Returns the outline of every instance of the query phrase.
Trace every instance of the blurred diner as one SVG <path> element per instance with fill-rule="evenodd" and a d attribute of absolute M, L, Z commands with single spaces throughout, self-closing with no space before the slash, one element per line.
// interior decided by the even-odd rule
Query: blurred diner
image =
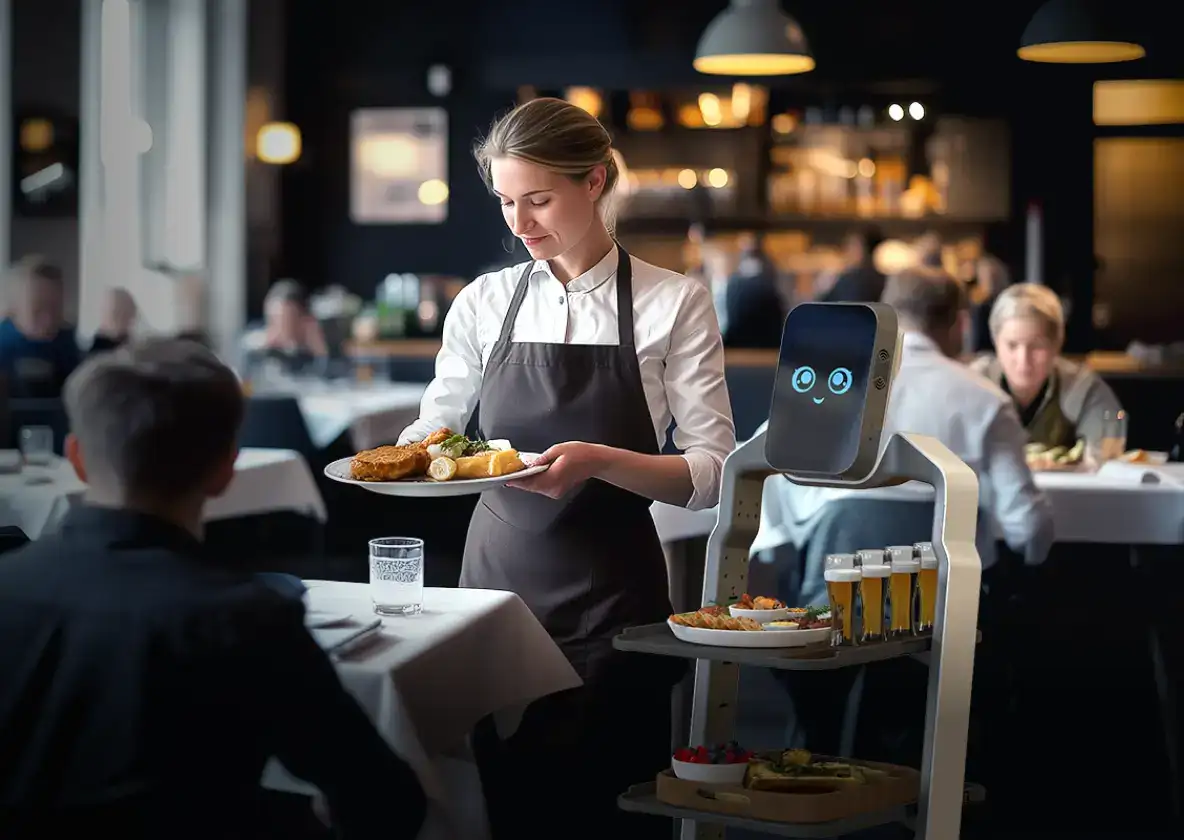
<path fill-rule="evenodd" d="M 0 323 L 0 371 L 8 381 L 8 389 L 11 396 L 29 398 L 54 398 L 60 395 L 64 382 L 80 362 L 80 353 L 73 327 L 65 323 L 63 311 L 64 303 L 63 277 L 60 268 L 39 257 L 28 257 L 15 263 L 8 271 L 4 289 L 8 304 L 8 317 Z"/>
<path fill-rule="evenodd" d="M 974 361 L 971 367 L 1010 395 L 1032 442 L 1053 446 L 1072 446 L 1080 439 L 1096 442 L 1104 437 L 1107 414 L 1115 415 L 1123 408 L 1113 390 L 1091 368 L 1060 356 L 1065 334 L 1065 319 L 1061 301 L 1051 289 L 1040 285 L 1023 283 L 1011 286 L 999 294 L 990 313 L 989 328 L 996 351 Z"/>

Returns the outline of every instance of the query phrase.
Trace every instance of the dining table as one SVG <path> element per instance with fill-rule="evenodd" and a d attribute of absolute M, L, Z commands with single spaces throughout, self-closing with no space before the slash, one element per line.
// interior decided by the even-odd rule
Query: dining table
<path fill-rule="evenodd" d="M 236 459 L 234 479 L 223 494 L 207 503 L 205 513 L 206 522 L 281 511 L 292 511 L 324 522 L 327 517 L 324 500 L 309 467 L 302 455 L 289 450 L 243 448 Z M 17 471 L 0 474 L 0 525 L 18 527 L 32 540 L 55 530 L 72 506 L 81 502 L 87 489 L 67 460 L 54 456 L 43 464 L 26 464 Z"/>
<path fill-rule="evenodd" d="M 425 840 L 481 840 L 488 832 L 481 787 L 468 739 L 479 721 L 491 717 L 504 738 L 514 732 L 527 705 L 540 697 L 579 686 L 581 681 L 571 664 L 521 599 L 509 591 L 429 587 L 424 590 L 422 611 L 415 615 L 382 617 L 380 628 L 366 642 L 333 659 L 344 687 L 352 694 L 388 743 L 416 772 L 429 798 L 429 815 L 421 836 Z M 320 621 L 338 616 L 345 625 L 375 620 L 368 584 L 309 580 L 304 595 L 308 615 Z M 264 785 L 287 792 L 313 794 L 316 789 L 291 775 L 275 760 L 264 772 Z M 398 819 L 398 802 L 392 802 L 392 819 Z"/>

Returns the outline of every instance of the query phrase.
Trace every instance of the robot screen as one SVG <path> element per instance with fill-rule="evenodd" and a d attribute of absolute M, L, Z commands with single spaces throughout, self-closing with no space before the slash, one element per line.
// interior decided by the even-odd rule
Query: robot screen
<path fill-rule="evenodd" d="M 888 326 L 877 317 L 878 306 L 834 304 L 802 304 L 791 311 L 785 323 L 766 439 L 766 460 L 779 471 L 825 475 L 843 475 L 856 462 L 864 434 L 864 414 L 876 356 L 879 332 Z M 890 347 L 894 348 L 896 324 L 892 317 Z"/>

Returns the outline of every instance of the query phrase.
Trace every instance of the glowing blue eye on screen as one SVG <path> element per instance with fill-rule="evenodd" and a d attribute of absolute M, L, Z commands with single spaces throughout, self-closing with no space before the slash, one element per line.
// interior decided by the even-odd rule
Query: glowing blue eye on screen
<path fill-rule="evenodd" d="M 853 382 L 853 374 L 849 369 L 840 367 L 832 371 L 828 379 L 828 386 L 832 393 L 836 395 L 841 395 L 847 392 L 850 388 Z"/>
<path fill-rule="evenodd" d="M 794 370 L 791 380 L 792 387 L 799 393 L 804 393 L 810 390 L 816 382 L 816 375 L 814 369 L 809 366 L 801 366 Z"/>

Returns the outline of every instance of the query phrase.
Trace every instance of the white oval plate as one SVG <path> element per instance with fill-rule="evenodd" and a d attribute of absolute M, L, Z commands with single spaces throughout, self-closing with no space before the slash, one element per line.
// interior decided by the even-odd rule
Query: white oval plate
<path fill-rule="evenodd" d="M 668 624 L 676 638 L 689 643 L 713 646 L 740 648 L 777 648 L 800 647 L 816 643 L 824 642 L 830 638 L 831 628 L 808 630 L 797 629 L 750 631 L 721 630 L 689 627 L 677 624 L 668 619 Z"/>
<path fill-rule="evenodd" d="M 351 476 L 350 465 L 353 460 L 352 456 L 332 462 L 324 468 L 324 474 L 329 478 L 338 482 L 353 485 L 374 493 L 391 496 L 437 498 L 476 494 L 496 488 L 509 482 L 544 472 L 550 465 L 529 466 L 525 469 L 508 475 L 489 478 L 443 481 L 435 481 L 425 477 L 384 482 L 355 480 Z M 539 457 L 538 453 L 520 452 L 520 458 L 527 464 Z"/>
<path fill-rule="evenodd" d="M 762 610 L 758 609 L 745 609 L 739 608 L 733 605 L 729 607 L 729 611 L 732 616 L 738 618 L 748 618 L 763 623 L 788 619 L 791 613 L 789 608 L 771 609 Z"/>

